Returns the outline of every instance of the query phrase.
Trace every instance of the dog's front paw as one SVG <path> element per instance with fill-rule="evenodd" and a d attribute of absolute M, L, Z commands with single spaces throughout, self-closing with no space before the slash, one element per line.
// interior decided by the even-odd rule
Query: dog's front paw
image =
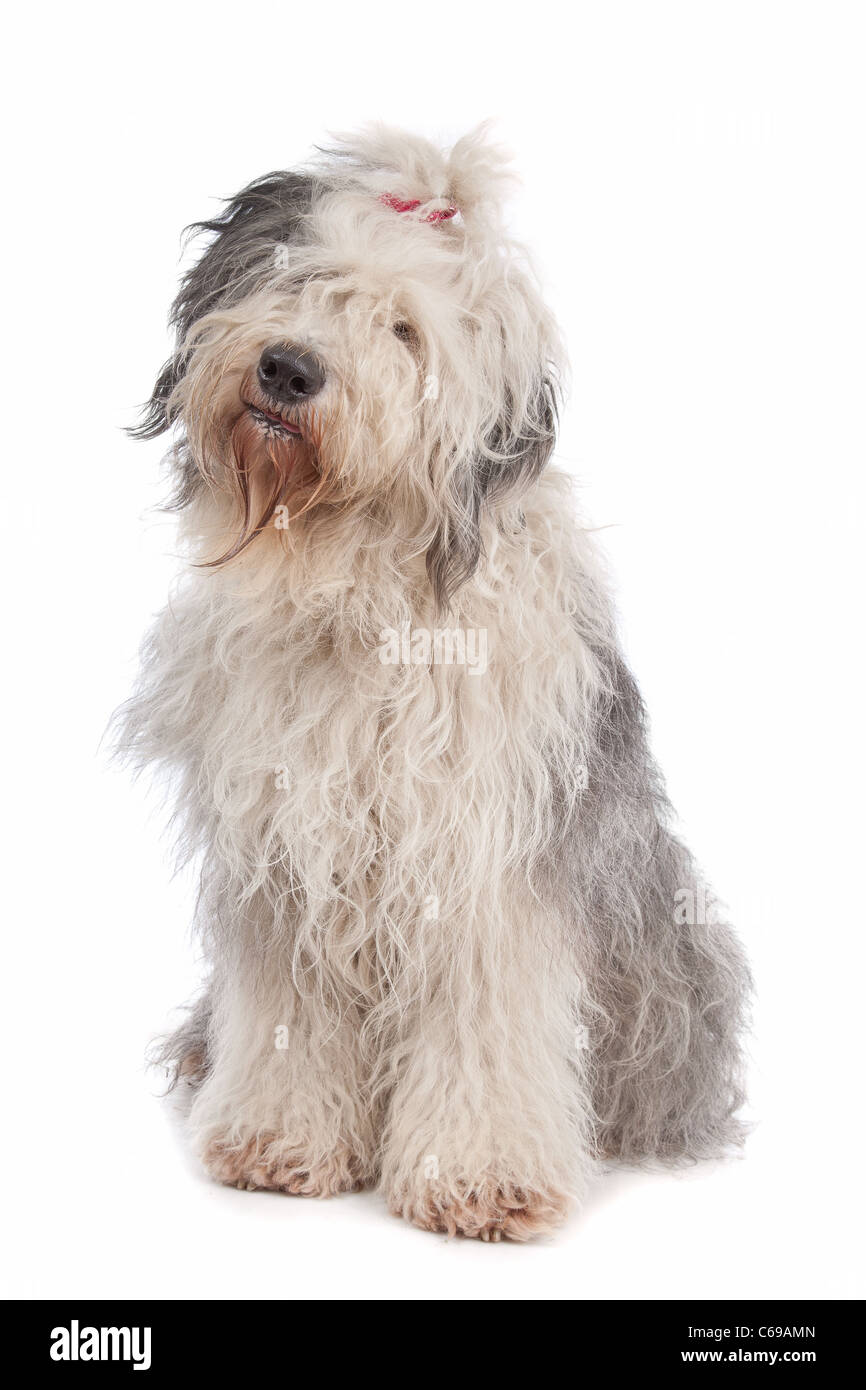
<path fill-rule="evenodd" d="M 362 1165 L 347 1146 L 341 1146 L 323 1158 L 312 1158 L 291 1144 L 290 1140 L 270 1134 L 259 1134 L 247 1140 L 213 1139 L 203 1153 L 203 1162 L 209 1173 L 219 1182 L 246 1190 L 269 1189 L 295 1195 L 327 1197 L 343 1191 L 353 1191 L 364 1185 Z"/>
<path fill-rule="evenodd" d="M 423 1229 L 495 1242 L 505 1238 L 516 1241 L 524 1241 L 553 1230 L 564 1221 L 570 1206 L 568 1197 L 557 1190 L 518 1185 L 487 1177 L 477 1182 L 432 1180 L 414 1190 L 391 1195 L 390 1206 L 393 1213 L 403 1217 Z"/>

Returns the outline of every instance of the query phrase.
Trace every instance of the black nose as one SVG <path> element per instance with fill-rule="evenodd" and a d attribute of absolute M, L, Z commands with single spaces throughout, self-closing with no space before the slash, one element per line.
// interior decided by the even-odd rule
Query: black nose
<path fill-rule="evenodd" d="M 264 390 L 273 397 L 287 404 L 297 404 L 318 393 L 324 385 L 325 375 L 323 367 L 311 351 L 297 346 L 280 344 L 266 348 L 262 353 L 258 368 L 259 381 Z"/>

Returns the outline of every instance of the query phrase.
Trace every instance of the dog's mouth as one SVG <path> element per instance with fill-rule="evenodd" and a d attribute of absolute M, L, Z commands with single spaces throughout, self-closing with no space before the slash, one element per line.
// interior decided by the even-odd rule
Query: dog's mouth
<path fill-rule="evenodd" d="M 286 415 L 273 397 L 260 389 L 251 372 L 243 382 L 227 425 L 227 437 L 221 440 L 241 515 L 241 531 L 234 544 L 216 560 L 204 562 L 210 567 L 226 564 L 247 548 L 274 518 L 278 505 L 290 509 L 294 522 L 314 507 L 331 499 L 335 491 L 335 479 L 322 463 L 323 417 L 315 407 L 306 405 Z"/>
<path fill-rule="evenodd" d="M 275 409 L 248 401 L 244 401 L 246 408 L 253 420 L 268 432 L 272 432 L 291 438 L 302 438 L 303 432 L 299 424 L 285 417 Z"/>

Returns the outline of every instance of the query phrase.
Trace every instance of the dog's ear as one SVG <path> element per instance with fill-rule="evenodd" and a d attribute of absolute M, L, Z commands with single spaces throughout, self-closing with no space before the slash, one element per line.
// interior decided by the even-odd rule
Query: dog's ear
<path fill-rule="evenodd" d="M 228 202 L 223 212 L 211 220 L 196 223 L 187 229 L 186 237 L 213 234 L 203 254 L 185 274 L 171 311 L 170 322 L 176 337 L 176 351 L 161 370 L 139 424 L 128 431 L 133 437 L 147 439 L 159 436 L 171 426 L 167 403 L 186 372 L 185 342 L 193 325 L 211 310 L 236 303 L 276 273 L 290 271 L 288 249 L 303 240 L 313 201 L 322 181 L 312 175 L 277 171 L 254 181 Z"/>
<path fill-rule="evenodd" d="M 446 611 L 455 593 L 474 573 L 482 554 L 481 521 L 484 508 L 510 497 L 517 497 L 539 477 L 549 460 L 555 444 L 558 415 L 557 389 L 550 374 L 546 373 L 539 379 L 537 391 L 529 409 L 517 420 L 510 402 L 474 457 L 455 471 L 450 484 L 445 516 L 427 553 L 426 566 L 438 611 Z"/>

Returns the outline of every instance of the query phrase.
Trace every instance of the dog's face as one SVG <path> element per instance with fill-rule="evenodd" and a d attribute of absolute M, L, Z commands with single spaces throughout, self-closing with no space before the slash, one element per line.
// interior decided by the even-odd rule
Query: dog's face
<path fill-rule="evenodd" d="M 375 514 L 423 549 L 437 602 L 442 606 L 478 564 L 483 510 L 514 498 L 543 469 L 553 445 L 555 331 L 533 284 L 498 222 L 502 163 L 476 134 L 459 143 L 446 159 L 424 141 L 380 131 L 333 151 L 313 173 L 269 175 L 243 190 L 217 219 L 198 228 L 213 234 L 207 250 L 185 278 L 172 315 L 178 334 L 177 352 L 158 379 L 140 434 L 157 435 L 177 419 L 184 429 L 183 501 L 208 485 L 224 500 L 226 546 L 208 562 L 227 563 L 256 540 L 281 505 L 297 527 L 312 515 Z"/>

